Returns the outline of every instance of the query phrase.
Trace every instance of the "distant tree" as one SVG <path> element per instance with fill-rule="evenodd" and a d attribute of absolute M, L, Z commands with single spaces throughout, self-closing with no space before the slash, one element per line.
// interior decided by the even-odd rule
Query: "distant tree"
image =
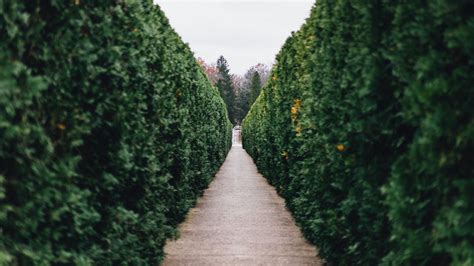
<path fill-rule="evenodd" d="M 235 104 L 234 111 L 235 119 L 237 124 L 241 124 L 241 123 L 243 119 L 246 115 L 249 109 L 249 91 L 244 89 L 241 89 L 237 91 Z"/>
<path fill-rule="evenodd" d="M 240 89 L 241 91 L 245 82 L 245 80 L 243 76 L 242 75 L 232 74 L 231 76 L 232 78 L 234 90 L 235 95 L 239 94 Z"/>
<path fill-rule="evenodd" d="M 228 115 L 230 120 L 234 125 L 236 122 L 234 115 L 234 106 L 235 98 L 234 85 L 227 60 L 222 56 L 220 56 L 217 61 L 217 66 L 218 74 L 216 86 L 218 87 L 220 94 L 224 101 L 227 107 Z"/>
<path fill-rule="evenodd" d="M 213 85 L 215 85 L 217 84 L 218 76 L 218 71 L 217 67 L 215 63 L 211 64 L 206 63 L 202 58 L 197 58 L 197 61 Z"/>
<path fill-rule="evenodd" d="M 261 82 L 260 75 L 258 71 L 254 71 L 251 81 L 250 86 L 250 91 L 249 98 L 248 103 L 249 101 L 249 106 L 253 106 L 252 105 L 255 101 L 259 95 L 261 90 L 262 85 Z"/>
<path fill-rule="evenodd" d="M 244 75 L 244 79 L 247 84 L 245 86 L 249 87 L 252 79 L 253 77 L 254 72 L 258 72 L 260 76 L 261 82 L 261 87 L 265 86 L 266 83 L 270 74 L 270 67 L 264 64 L 260 63 L 259 63 L 247 70 L 246 74 Z"/>
<path fill-rule="evenodd" d="M 248 102 L 248 94 L 244 87 L 245 81 L 246 81 L 242 75 L 232 74 L 233 85 L 235 98 L 234 103 L 234 117 L 236 124 L 240 124 L 248 109 L 247 104 L 248 106 L 247 100 Z"/>
<path fill-rule="evenodd" d="M 248 112 L 251 106 L 258 96 L 262 87 L 266 84 L 268 77 L 269 77 L 270 69 L 267 65 L 259 63 L 247 70 L 246 74 L 243 76 L 239 76 L 234 79 L 235 92 L 234 115 L 236 123 L 240 123 L 244 119 Z"/>
<path fill-rule="evenodd" d="M 213 85 L 219 88 L 219 91 L 227 106 L 230 120 L 235 124 L 240 124 L 250 108 L 250 107 L 258 96 L 262 87 L 265 86 L 270 73 L 270 67 L 261 63 L 255 65 L 248 69 L 244 75 L 231 74 L 227 60 L 222 56 L 217 60 L 217 64 L 215 63 L 210 64 L 205 62 L 202 58 L 197 58 L 197 62 L 202 68 Z M 257 74 L 260 80 L 258 84 L 258 79 L 255 74 Z"/>

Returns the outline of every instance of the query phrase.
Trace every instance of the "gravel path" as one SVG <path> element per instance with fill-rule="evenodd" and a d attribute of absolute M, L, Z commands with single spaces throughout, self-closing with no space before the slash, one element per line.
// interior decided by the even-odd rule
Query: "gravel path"
<path fill-rule="evenodd" d="M 220 170 L 202 198 L 198 201 L 197 206 L 190 211 L 185 222 L 179 226 L 181 237 L 176 241 L 169 241 L 164 249 L 167 255 L 163 265 L 322 265 L 316 255 L 315 247 L 306 242 L 294 222 L 289 212 L 285 209 L 284 200 L 278 196 L 273 187 L 268 184 L 263 176 L 258 173 L 255 165 L 250 157 L 241 146 L 234 145 Z"/>

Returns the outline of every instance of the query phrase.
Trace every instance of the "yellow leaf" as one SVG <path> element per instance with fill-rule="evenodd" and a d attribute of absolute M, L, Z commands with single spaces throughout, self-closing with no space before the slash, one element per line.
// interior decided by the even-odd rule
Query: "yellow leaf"
<path fill-rule="evenodd" d="M 297 125 L 295 129 L 295 130 L 298 136 L 299 135 L 300 135 L 302 130 L 300 125 Z"/>
<path fill-rule="evenodd" d="M 336 146 L 337 150 L 341 152 L 345 150 L 345 146 L 343 144 L 339 144 Z"/>

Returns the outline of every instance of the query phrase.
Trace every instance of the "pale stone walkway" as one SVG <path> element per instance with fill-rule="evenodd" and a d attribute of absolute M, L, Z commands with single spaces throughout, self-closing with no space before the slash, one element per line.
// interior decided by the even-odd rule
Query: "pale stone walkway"
<path fill-rule="evenodd" d="M 234 145 L 221 169 L 195 208 L 190 211 L 186 220 L 180 227 L 181 237 L 176 241 L 169 241 L 165 248 L 167 255 L 163 265 L 322 265 L 316 255 L 316 249 L 305 241 L 290 214 L 285 208 L 284 201 L 258 172 L 256 167 L 249 155 L 240 146 Z"/>

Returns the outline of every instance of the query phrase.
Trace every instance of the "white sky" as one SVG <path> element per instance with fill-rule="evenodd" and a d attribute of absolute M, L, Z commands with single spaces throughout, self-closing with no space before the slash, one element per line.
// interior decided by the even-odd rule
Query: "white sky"
<path fill-rule="evenodd" d="M 291 32 L 298 30 L 310 13 L 311 7 L 316 0 L 178 0 L 154 0 L 162 9 L 170 21 L 171 25 L 191 47 L 197 57 L 202 57 L 207 63 L 215 63 L 219 56 L 223 55 L 228 61 L 232 72 L 238 74 L 244 74 L 247 69 L 258 63 L 272 64 L 276 55 Z"/>

